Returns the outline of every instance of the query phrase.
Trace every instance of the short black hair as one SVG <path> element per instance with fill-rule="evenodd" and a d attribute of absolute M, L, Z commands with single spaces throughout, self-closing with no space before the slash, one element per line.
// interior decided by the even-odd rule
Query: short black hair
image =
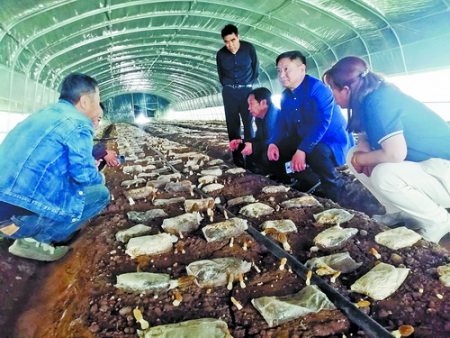
<path fill-rule="evenodd" d="M 221 35 L 223 39 L 226 36 L 235 33 L 233 34 L 238 35 L 238 29 L 235 25 L 231 24 L 227 24 L 221 31 Z"/>
<path fill-rule="evenodd" d="M 100 102 L 99 104 L 101 108 L 103 111 L 104 113 L 105 111 L 105 104 L 104 106 L 103 102 Z"/>
<path fill-rule="evenodd" d="M 248 94 L 247 99 L 250 95 L 254 95 L 255 99 L 260 103 L 262 100 L 266 100 L 267 104 L 271 106 L 272 102 L 271 98 L 272 94 L 270 90 L 265 87 L 260 87 L 255 89 L 254 89 Z"/>
<path fill-rule="evenodd" d="M 62 82 L 60 91 L 60 95 L 59 99 L 63 99 L 75 104 L 79 101 L 80 97 L 84 94 L 90 93 L 94 93 L 98 87 L 97 81 L 91 77 L 85 74 L 79 73 L 71 73 L 64 78 Z"/>
<path fill-rule="evenodd" d="M 305 56 L 299 51 L 297 50 L 293 50 L 295 51 L 288 51 L 280 54 L 276 59 L 276 65 L 278 65 L 279 61 L 282 59 L 287 58 L 291 60 L 299 59 L 305 66 L 307 65 Z"/>

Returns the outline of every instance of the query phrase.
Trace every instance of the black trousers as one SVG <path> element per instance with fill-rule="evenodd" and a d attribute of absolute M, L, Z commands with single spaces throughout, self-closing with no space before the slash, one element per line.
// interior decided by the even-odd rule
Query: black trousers
<path fill-rule="evenodd" d="M 336 201 L 338 200 L 340 190 L 342 189 L 344 182 L 340 173 L 336 170 L 337 164 L 333 154 L 329 146 L 324 143 L 318 143 L 311 153 L 306 154 L 306 164 L 308 164 L 311 170 L 320 178 L 321 184 L 321 191 L 326 197 Z M 296 146 L 299 142 L 290 142 L 286 140 L 279 145 L 280 157 L 275 166 L 278 173 L 285 173 L 285 168 L 284 166 L 285 162 L 291 161 L 292 157 L 297 150 Z"/>
<path fill-rule="evenodd" d="M 226 121 L 228 135 L 230 141 L 234 139 L 241 139 L 241 119 L 244 131 L 244 139 L 248 140 L 254 136 L 254 132 L 252 126 L 252 117 L 248 110 L 247 96 L 251 92 L 252 88 L 235 88 L 224 86 L 222 92 Z M 242 154 L 238 150 L 233 152 L 233 160 L 236 165 L 244 167 L 245 163 Z"/>

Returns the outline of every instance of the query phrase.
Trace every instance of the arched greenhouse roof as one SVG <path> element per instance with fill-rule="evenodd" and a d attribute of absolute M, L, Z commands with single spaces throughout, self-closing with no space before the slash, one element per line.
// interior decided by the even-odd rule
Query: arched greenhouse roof
<path fill-rule="evenodd" d="M 46 90 L 55 91 L 64 76 L 73 71 L 85 72 L 99 80 L 103 100 L 127 93 L 146 93 L 160 97 L 173 104 L 206 97 L 214 97 L 220 90 L 215 61 L 216 51 L 224 45 L 219 32 L 228 23 L 237 24 L 241 38 L 255 45 L 260 62 L 260 82 L 270 87 L 276 84 L 275 57 L 286 50 L 300 49 L 307 57 L 309 73 L 319 75 L 341 57 L 348 55 L 364 56 L 375 70 L 388 74 L 405 73 L 447 67 L 450 63 L 450 1 L 444 0 L 195 0 L 188 1 L 174 0 L 1 0 L 0 27 L 0 107 L 15 106 L 10 102 L 20 102 L 30 97 L 30 92 L 41 99 L 54 98 Z"/>

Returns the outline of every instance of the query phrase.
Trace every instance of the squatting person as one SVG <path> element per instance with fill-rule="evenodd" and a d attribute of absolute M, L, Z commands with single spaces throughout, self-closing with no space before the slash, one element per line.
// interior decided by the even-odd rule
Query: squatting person
<path fill-rule="evenodd" d="M 52 243 L 65 241 L 89 219 L 97 214 L 108 204 L 110 195 L 104 184 L 104 177 L 98 170 L 92 153 L 94 129 L 93 122 L 101 114 L 99 89 L 96 80 L 86 75 L 73 72 L 62 81 L 59 102 L 32 114 L 11 131 L 0 146 L 0 157 L 7 160 L 0 161 L 0 235 L 9 238 L 16 239 L 9 249 L 9 253 L 26 258 L 44 261 L 54 261 L 65 255 L 69 248 L 65 246 L 53 246 Z"/>
<path fill-rule="evenodd" d="M 346 121 L 340 109 L 335 102 L 331 92 L 322 81 L 306 74 L 306 57 L 299 51 L 289 51 L 279 55 L 276 60 L 276 65 L 279 79 L 284 89 L 281 104 L 281 109 L 275 130 L 269 144 L 268 151 L 268 159 L 272 161 L 285 162 L 290 161 L 292 170 L 298 172 L 305 170 L 307 164 L 320 179 L 322 192 L 325 196 L 335 201 L 339 200 L 339 194 L 344 182 L 336 167 L 344 164 L 348 150 L 353 144 L 353 138 L 346 130 Z"/>
<path fill-rule="evenodd" d="M 246 156 L 247 168 L 256 173 L 264 175 L 274 173 L 273 168 L 267 157 L 267 150 L 271 134 L 275 128 L 275 126 L 279 111 L 273 104 L 271 98 L 272 94 L 270 90 L 264 87 L 260 87 L 253 90 L 249 93 L 247 101 L 248 103 L 248 108 L 255 121 L 256 129 L 255 136 L 251 139 L 245 142 L 245 146 L 241 153 Z"/>
<path fill-rule="evenodd" d="M 386 209 L 386 214 L 374 218 L 390 225 L 403 221 L 420 233 L 426 239 L 433 242 L 439 242 L 442 237 L 450 231 L 450 215 L 446 209 L 450 207 L 450 126 L 444 120 L 422 103 L 403 93 L 393 85 L 386 83 L 381 76 L 371 71 L 365 61 L 359 57 L 350 56 L 340 60 L 324 74 L 324 79 L 330 86 L 337 103 L 349 111 L 349 130 L 359 133 L 358 144 L 348 155 L 348 165 L 355 175 L 372 193 Z"/>

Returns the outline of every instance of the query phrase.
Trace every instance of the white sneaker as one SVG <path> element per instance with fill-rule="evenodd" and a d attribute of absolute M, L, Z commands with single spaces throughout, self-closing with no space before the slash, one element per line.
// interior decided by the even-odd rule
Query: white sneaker
<path fill-rule="evenodd" d="M 412 230 L 416 230 L 422 228 L 418 220 L 413 218 L 414 217 L 409 216 L 405 213 L 400 211 L 400 212 L 388 214 L 380 215 L 372 215 L 372 219 L 378 222 L 386 225 L 390 227 L 394 227 L 399 224 L 403 225 Z"/>
<path fill-rule="evenodd" d="M 449 220 L 445 223 L 430 225 L 424 226 L 418 231 L 422 236 L 425 240 L 427 240 L 431 242 L 438 243 L 446 234 L 450 232 L 450 217 Z"/>
<path fill-rule="evenodd" d="M 403 213 L 399 212 L 395 213 L 380 215 L 373 215 L 371 218 L 377 222 L 384 224 L 388 226 L 393 226 L 397 224 L 405 221 L 405 217 L 404 217 Z"/>
<path fill-rule="evenodd" d="M 8 249 L 10 253 L 16 256 L 41 261 L 55 261 L 63 257 L 69 250 L 69 246 L 59 246 L 55 247 L 51 245 L 37 241 L 32 238 L 24 238 L 22 239 L 17 239 Z"/>

